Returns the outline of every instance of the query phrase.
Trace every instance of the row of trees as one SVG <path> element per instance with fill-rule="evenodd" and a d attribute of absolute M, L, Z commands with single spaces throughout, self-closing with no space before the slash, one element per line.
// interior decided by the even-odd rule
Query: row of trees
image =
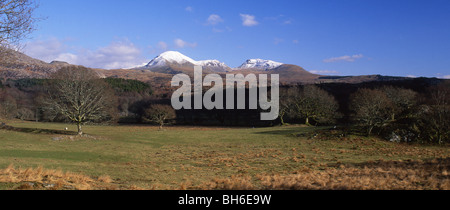
<path fill-rule="evenodd" d="M 431 142 L 442 144 L 450 139 L 450 91 L 450 87 L 448 83 L 443 84 L 430 88 L 423 94 L 419 94 L 411 90 L 391 87 L 385 87 L 378 89 L 360 89 L 352 96 L 351 103 L 351 108 L 354 112 L 354 116 L 355 120 L 366 127 L 368 135 L 372 134 L 374 128 L 378 129 L 378 134 L 390 135 L 391 139 L 397 141 L 404 141 L 408 142 L 412 141 Z"/>
<path fill-rule="evenodd" d="M 377 88 L 360 88 L 349 96 L 349 107 L 339 107 L 337 100 L 328 92 L 314 85 L 309 85 L 301 87 L 294 87 L 284 88 L 281 93 L 280 121 L 283 125 L 287 121 L 297 122 L 299 121 L 309 125 L 312 123 L 316 125 L 334 124 L 338 122 L 343 122 L 342 118 L 344 115 L 338 110 L 349 110 L 347 114 L 349 119 L 348 123 L 361 126 L 365 130 L 365 134 L 369 136 L 376 130 L 378 135 L 383 135 L 397 141 L 409 141 L 433 142 L 442 143 L 449 140 L 450 136 L 450 86 L 448 82 L 445 82 L 440 85 L 429 88 L 426 92 L 420 94 L 412 90 L 408 89 L 391 86 L 385 86 Z"/>

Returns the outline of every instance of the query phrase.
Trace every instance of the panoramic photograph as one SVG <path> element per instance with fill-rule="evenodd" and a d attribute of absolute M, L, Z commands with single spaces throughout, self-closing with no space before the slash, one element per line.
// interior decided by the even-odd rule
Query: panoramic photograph
<path fill-rule="evenodd" d="M 112 190 L 174 191 L 183 196 L 173 196 L 175 204 L 209 206 L 216 204 L 269 204 L 278 198 L 269 192 L 317 190 L 321 191 L 450 190 L 450 2 L 445 0 L 395 0 L 261 0 L 255 1 L 189 0 L 148 1 L 88 0 L 0 0 L 0 190 L 65 190 L 69 191 Z M 189 196 L 189 191 L 241 191 L 239 198 L 228 195 L 197 197 Z"/>

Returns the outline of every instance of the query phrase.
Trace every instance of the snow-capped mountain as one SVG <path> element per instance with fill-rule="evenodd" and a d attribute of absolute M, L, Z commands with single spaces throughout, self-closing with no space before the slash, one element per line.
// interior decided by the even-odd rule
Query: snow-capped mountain
<path fill-rule="evenodd" d="M 239 67 L 236 69 L 252 69 L 267 70 L 274 69 L 284 64 L 282 63 L 281 63 L 269 60 L 257 59 L 249 59 L 243 64 Z"/>
<path fill-rule="evenodd" d="M 146 65 L 142 68 L 155 71 L 164 72 L 174 70 L 174 68 L 190 68 L 194 66 L 203 66 L 205 71 L 220 72 L 229 72 L 233 70 L 245 70 L 245 69 L 266 71 L 276 69 L 284 64 L 270 60 L 256 59 L 250 59 L 248 60 L 238 68 L 232 69 L 224 63 L 217 60 L 205 60 L 197 61 L 191 58 L 186 56 L 179 52 L 175 51 L 168 51 L 161 54 L 152 60 Z"/>
<path fill-rule="evenodd" d="M 197 60 L 196 65 L 199 65 L 208 68 L 213 71 L 218 72 L 226 72 L 231 70 L 231 68 L 229 67 L 224 63 L 217 60 L 206 60 L 202 61 L 198 61 Z"/>
<path fill-rule="evenodd" d="M 167 67 L 174 66 L 178 67 L 182 67 L 203 66 L 207 70 L 215 72 L 226 72 L 232 70 L 226 64 L 217 60 L 207 60 L 197 61 L 184 55 L 179 52 L 175 51 L 168 51 L 161 54 L 148 63 L 145 67 L 146 68 L 151 70 L 152 69 Z"/>
<path fill-rule="evenodd" d="M 161 54 L 148 63 L 146 67 L 157 67 L 166 66 L 172 64 L 179 64 L 177 65 L 190 64 L 195 65 L 196 61 L 178 52 L 174 51 L 168 51 Z"/>

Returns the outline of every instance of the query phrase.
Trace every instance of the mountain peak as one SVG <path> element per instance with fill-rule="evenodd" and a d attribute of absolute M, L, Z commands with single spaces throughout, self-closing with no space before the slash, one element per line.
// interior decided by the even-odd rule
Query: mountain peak
<path fill-rule="evenodd" d="M 205 60 L 201 61 L 197 61 L 196 64 L 197 65 L 205 67 L 208 69 L 212 70 L 214 72 L 227 72 L 231 70 L 231 68 L 229 67 L 224 63 L 217 60 Z"/>
<path fill-rule="evenodd" d="M 277 62 L 271 60 L 257 59 L 248 59 L 245 63 L 241 65 L 238 69 L 253 69 L 268 70 L 276 68 L 282 65 L 283 65 L 283 63 Z"/>
<path fill-rule="evenodd" d="M 150 62 L 147 65 L 147 67 L 164 66 L 175 63 L 176 64 L 194 64 L 196 61 L 186 56 L 179 52 L 175 51 L 168 51 L 161 54 L 155 58 Z"/>
<path fill-rule="evenodd" d="M 185 59 L 192 60 L 192 59 L 177 51 L 167 51 L 165 52 L 161 54 L 160 53 L 160 57 L 164 57 L 163 58 L 176 60 Z"/>
<path fill-rule="evenodd" d="M 148 63 L 144 68 L 153 69 L 157 69 L 161 67 L 166 67 L 176 65 L 174 66 L 183 67 L 202 66 L 206 69 L 216 72 L 225 72 L 231 70 L 226 64 L 221 62 L 217 60 L 208 60 L 196 61 L 193 59 L 186 56 L 179 52 L 175 51 L 168 51 L 161 54 Z"/>

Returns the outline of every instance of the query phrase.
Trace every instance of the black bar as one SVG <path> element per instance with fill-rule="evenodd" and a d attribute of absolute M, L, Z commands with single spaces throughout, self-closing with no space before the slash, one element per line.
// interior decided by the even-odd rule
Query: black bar
<path fill-rule="evenodd" d="M 252 209 L 322 209 L 326 208 L 335 209 L 339 207 L 345 208 L 366 209 L 372 208 L 387 209 L 405 209 L 409 207 L 416 208 L 421 205 L 426 205 L 427 209 L 431 209 L 432 207 L 447 206 L 448 191 L 3 191 L 1 197 L 5 204 L 6 201 L 14 202 L 21 207 L 53 206 L 59 208 L 69 207 L 78 208 L 99 208 L 114 207 L 121 210 L 121 206 L 127 209 L 235 209 L 239 208 Z M 263 203 L 256 204 L 257 198 L 253 196 L 263 196 L 270 197 L 270 201 Z M 179 203 L 183 200 L 186 200 L 186 196 L 189 198 L 194 198 L 199 203 Z M 230 198 L 234 198 L 234 202 L 224 202 L 224 196 Z M 203 198 L 212 198 L 209 204 Z M 13 201 L 18 199 L 23 202 Z"/>

